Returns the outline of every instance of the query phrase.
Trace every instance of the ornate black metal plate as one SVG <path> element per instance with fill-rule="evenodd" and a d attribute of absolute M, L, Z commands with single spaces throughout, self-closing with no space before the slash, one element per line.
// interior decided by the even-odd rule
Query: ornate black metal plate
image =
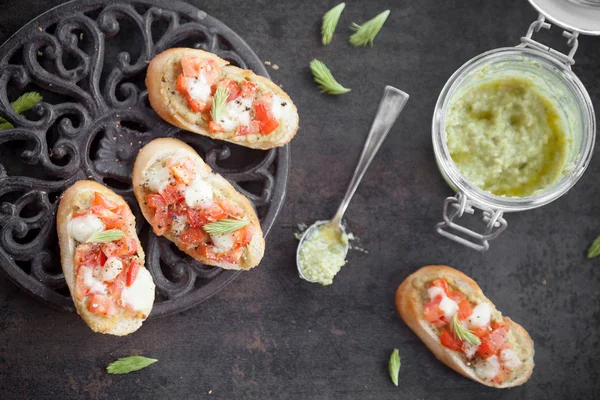
<path fill-rule="evenodd" d="M 74 311 L 73 305 L 61 271 L 55 225 L 55 213 L 61 193 L 76 180 L 92 179 L 105 184 L 127 199 L 138 221 L 138 233 L 146 250 L 146 264 L 157 284 L 156 301 L 151 317 L 178 312 L 205 300 L 229 283 L 239 273 L 201 265 L 179 251 L 167 241 L 153 235 L 141 214 L 132 194 L 130 177 L 134 160 L 140 148 L 155 137 L 176 136 L 193 146 L 212 168 L 223 175 L 251 200 L 256 208 L 265 233 L 269 231 L 282 204 L 287 180 L 289 157 L 288 147 L 266 151 L 251 150 L 182 131 L 162 121 L 149 107 L 144 81 L 148 61 L 159 52 L 176 46 L 201 48 L 213 52 L 239 66 L 269 76 L 261 61 L 241 38 L 222 23 L 188 4 L 170 0 L 81 0 L 64 4 L 43 14 L 26 25 L 0 47 L 0 114 L 16 127 L 0 132 L 0 266 L 16 284 L 32 295 L 59 309 Z M 23 117 L 14 113 L 9 103 L 27 91 L 39 91 L 45 100 Z"/>

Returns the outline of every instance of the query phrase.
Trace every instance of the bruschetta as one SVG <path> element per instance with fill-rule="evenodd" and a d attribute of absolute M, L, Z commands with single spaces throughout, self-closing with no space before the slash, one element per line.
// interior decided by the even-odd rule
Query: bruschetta
<path fill-rule="evenodd" d="M 123 198 L 101 184 L 91 181 L 78 181 L 63 193 L 57 213 L 57 227 L 63 272 L 77 311 L 93 331 L 120 336 L 129 334 L 137 330 L 150 313 L 154 304 L 155 286 L 151 275 L 144 265 L 145 255 L 135 230 L 135 217 Z"/>
<path fill-rule="evenodd" d="M 263 257 L 265 244 L 259 221 L 250 201 L 237 191 L 225 178 L 214 172 L 191 147 L 179 140 L 170 138 L 161 138 L 152 141 L 141 149 L 134 164 L 133 175 L 133 189 L 144 216 L 151 225 L 155 234 L 166 238 L 176 244 L 178 248 L 202 263 L 228 269 L 248 270 L 258 265 Z"/>
<path fill-rule="evenodd" d="M 298 128 L 299 120 L 297 110 L 290 98 L 280 87 L 268 79 L 257 75 L 253 72 L 236 67 L 212 53 L 196 49 L 182 48 L 172 48 L 159 54 L 152 59 L 148 67 L 146 79 L 149 100 L 152 107 L 161 118 L 180 128 L 217 139 L 256 149 L 268 149 L 285 145 L 294 137 Z"/>
<path fill-rule="evenodd" d="M 534 367 L 534 344 L 526 330 L 520 325 L 501 314 L 484 294 L 476 282 L 461 272 L 447 266 L 425 266 L 408 277 L 399 287 L 396 293 L 396 305 L 400 315 L 405 322 L 419 337 L 440 361 L 464 376 L 487 386 L 498 388 L 506 388 L 521 385 L 529 379 Z"/>

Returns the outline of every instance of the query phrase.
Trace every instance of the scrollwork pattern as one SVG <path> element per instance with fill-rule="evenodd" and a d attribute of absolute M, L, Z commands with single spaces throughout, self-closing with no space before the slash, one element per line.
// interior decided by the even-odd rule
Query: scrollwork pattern
<path fill-rule="evenodd" d="M 98 0 L 81 0 L 61 6 L 33 20 L 0 48 L 0 115 L 15 126 L 0 132 L 0 265 L 13 281 L 30 293 L 55 307 L 67 310 L 73 309 L 60 268 L 54 218 L 61 193 L 79 179 L 93 179 L 111 187 L 127 200 L 137 218 L 137 228 L 146 250 L 147 266 L 153 275 L 157 286 L 157 302 L 153 316 L 175 312 L 189 307 L 210 296 L 235 277 L 236 273 L 202 265 L 173 248 L 165 239 L 155 237 L 143 219 L 132 194 L 130 178 L 133 163 L 140 148 L 154 138 L 166 136 L 178 137 L 193 146 L 215 170 L 227 178 L 255 204 L 265 230 L 269 229 L 281 205 L 287 178 L 288 148 L 260 152 L 217 142 L 205 137 L 181 131 L 160 120 L 149 107 L 143 82 L 148 61 L 156 54 L 170 47 L 184 45 L 212 51 L 233 63 L 266 74 L 262 63 L 239 37 L 220 22 L 187 4 L 166 0 L 125 0 L 120 3 Z M 10 107 L 10 101 L 26 91 L 39 91 L 45 100 L 24 116 L 19 115 Z"/>

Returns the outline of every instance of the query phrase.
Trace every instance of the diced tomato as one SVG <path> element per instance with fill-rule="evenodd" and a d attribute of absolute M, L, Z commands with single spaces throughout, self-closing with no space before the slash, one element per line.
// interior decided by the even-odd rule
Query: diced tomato
<path fill-rule="evenodd" d="M 94 192 L 94 196 L 92 201 L 92 205 L 95 206 L 102 206 L 107 209 L 110 210 L 117 208 L 118 204 L 108 199 L 104 196 L 97 192 Z"/>
<path fill-rule="evenodd" d="M 188 246 L 196 245 L 205 243 L 207 235 L 202 229 L 196 228 L 187 228 L 179 237 L 182 243 Z"/>
<path fill-rule="evenodd" d="M 76 274 L 75 289 L 75 294 L 76 298 L 80 301 L 87 295 L 88 289 L 85 285 L 84 283 L 84 279 L 85 273 L 88 268 L 84 267 L 79 267 L 77 270 Z"/>
<path fill-rule="evenodd" d="M 189 105 L 191 109 L 195 112 L 201 113 L 205 113 L 209 111 L 212 107 L 212 100 L 210 97 L 208 101 L 202 101 L 193 99 L 189 94 L 190 93 L 186 93 L 186 98 Z"/>
<path fill-rule="evenodd" d="M 159 190 L 159 193 L 163 198 L 166 205 L 170 205 L 181 202 L 185 200 L 185 192 L 186 186 L 182 184 L 176 184 L 175 182 L 171 182 Z"/>
<path fill-rule="evenodd" d="M 140 268 L 140 264 L 137 260 L 133 260 L 130 264 L 127 270 L 126 282 L 126 286 L 129 287 L 132 285 L 136 278 Z"/>
<path fill-rule="evenodd" d="M 486 359 L 496 354 L 501 347 L 503 346 L 507 339 L 508 333 L 508 326 L 502 326 L 495 329 L 487 335 L 481 338 L 481 343 L 477 351 L 480 356 Z"/>
<path fill-rule="evenodd" d="M 114 213 L 121 216 L 124 220 L 127 220 L 129 218 L 130 214 L 130 213 L 127 206 L 123 205 L 121 205 L 114 210 Z"/>
<path fill-rule="evenodd" d="M 238 127 L 235 134 L 237 136 L 243 136 L 252 134 L 256 134 L 260 133 L 260 122 L 255 120 L 251 121 L 250 121 L 249 125 L 242 125 L 238 126 Z"/>
<path fill-rule="evenodd" d="M 252 239 L 252 234 L 249 228 L 247 226 L 242 228 L 241 228 L 232 233 L 234 242 L 235 249 L 243 247 L 250 243 Z"/>
<path fill-rule="evenodd" d="M 226 218 L 227 215 L 223 209 L 217 204 L 212 204 L 211 206 L 201 209 L 187 208 L 187 215 L 188 221 L 191 227 L 195 228 L 199 228 L 208 223 L 217 221 Z"/>
<path fill-rule="evenodd" d="M 88 310 L 93 313 L 109 317 L 115 315 L 117 311 L 116 307 L 113 300 L 109 296 L 102 294 L 92 294 L 88 306 Z"/>
<path fill-rule="evenodd" d="M 423 306 L 423 312 L 425 317 L 429 322 L 433 323 L 437 326 L 441 326 L 445 324 L 443 311 L 440 309 L 439 305 L 442 299 L 442 296 L 439 296 L 434 299 L 430 301 Z"/>
<path fill-rule="evenodd" d="M 260 133 L 267 135 L 274 131 L 279 126 L 279 122 L 274 116 L 272 112 L 272 106 L 271 101 L 272 97 L 271 93 L 266 95 L 264 95 L 254 103 L 254 109 L 256 117 L 260 124 Z"/>
<path fill-rule="evenodd" d="M 194 55 L 186 55 L 181 60 L 182 69 L 184 77 L 198 77 L 203 73 L 208 85 L 214 83 L 218 78 L 220 76 L 221 70 L 220 66 L 213 59 L 207 59 Z"/>
<path fill-rule="evenodd" d="M 183 74 L 179 74 L 176 84 L 176 89 L 181 93 L 186 94 L 187 92 L 187 83 L 186 79 Z"/>
<path fill-rule="evenodd" d="M 463 342 L 454 336 L 449 332 L 447 330 L 443 330 L 441 334 L 440 340 L 442 345 L 452 350 L 457 351 L 462 351 Z"/>
<path fill-rule="evenodd" d="M 242 249 L 237 249 L 231 250 L 227 252 L 221 253 L 216 253 L 213 247 L 205 246 L 199 248 L 198 252 L 209 261 L 221 261 L 233 264 L 238 264 L 240 260 L 242 253 Z"/>
<path fill-rule="evenodd" d="M 167 205 L 165 201 L 161 195 L 157 194 L 150 194 L 146 196 L 146 200 L 148 207 L 154 210 L 154 214 L 151 225 L 152 225 L 154 233 L 159 236 L 163 235 L 165 231 L 169 228 L 168 211 Z"/>
<path fill-rule="evenodd" d="M 227 103 L 234 100 L 240 95 L 241 91 L 239 86 L 238 83 L 232 80 L 228 79 L 223 79 L 223 80 L 212 86 L 213 95 L 216 90 L 218 86 L 225 86 L 229 94 L 227 99 Z"/>
<path fill-rule="evenodd" d="M 184 158 L 183 160 L 179 160 L 175 163 L 172 162 L 170 158 L 167 164 L 169 169 L 176 181 L 181 184 L 188 184 L 195 179 L 195 163 L 189 158 Z"/>
<path fill-rule="evenodd" d="M 106 255 L 101 251 L 99 251 L 98 254 L 97 262 L 99 266 L 104 266 L 107 259 Z"/>
<path fill-rule="evenodd" d="M 92 206 L 90 209 L 94 215 L 101 219 L 105 226 L 105 229 L 122 229 L 125 224 L 125 218 L 123 216 L 109 210 L 102 206 Z"/>
<path fill-rule="evenodd" d="M 490 332 L 490 331 L 487 325 L 483 327 L 477 327 L 471 328 L 472 332 L 478 337 L 481 338 L 488 335 Z"/>
<path fill-rule="evenodd" d="M 216 122 L 211 120 L 210 122 L 209 120 L 209 131 L 210 133 L 225 132 L 225 130 L 220 124 Z"/>
<path fill-rule="evenodd" d="M 256 86 L 254 83 L 244 80 L 241 84 L 241 96 L 245 98 L 249 98 L 253 99 L 256 95 L 258 91 Z"/>
<path fill-rule="evenodd" d="M 127 257 L 136 254 L 137 250 L 137 241 L 133 238 L 121 238 L 112 242 L 102 243 L 101 247 L 103 251 L 107 258 L 114 257 Z"/>
<path fill-rule="evenodd" d="M 439 287 L 444 290 L 444 292 L 448 297 L 449 293 L 449 289 L 447 281 L 443 278 L 438 278 L 440 279 L 436 279 L 431 282 L 430 287 L 437 286 L 435 287 Z"/>
<path fill-rule="evenodd" d="M 127 280 L 126 273 L 122 272 L 113 280 L 112 284 L 108 285 L 107 288 L 108 292 L 111 294 L 114 299 L 121 299 L 122 292 L 126 285 L 126 278 Z"/>
<path fill-rule="evenodd" d="M 100 249 L 100 245 L 96 243 L 82 243 L 77 246 L 74 257 L 74 262 L 76 266 L 85 265 L 92 267 L 96 266 L 102 261 L 99 257 Z"/>
<path fill-rule="evenodd" d="M 463 295 L 457 292 L 449 290 L 448 297 L 453 300 L 457 303 L 459 308 L 458 315 L 459 320 L 464 320 L 468 318 L 472 313 L 472 309 L 470 304 L 467 298 Z"/>

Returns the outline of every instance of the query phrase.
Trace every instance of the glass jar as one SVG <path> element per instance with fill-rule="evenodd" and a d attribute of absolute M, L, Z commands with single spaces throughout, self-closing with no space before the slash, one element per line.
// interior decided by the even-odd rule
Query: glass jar
<path fill-rule="evenodd" d="M 587 90 L 571 69 L 574 54 L 577 49 L 577 33 L 564 31 L 572 51 L 567 55 L 549 48 L 533 40 L 531 34 L 543 28 L 551 28 L 542 14 L 531 26 L 526 36 L 522 38 L 522 44 L 516 47 L 495 49 L 471 59 L 453 74 L 444 87 L 438 99 L 433 116 L 432 131 L 433 146 L 438 166 L 444 178 L 458 194 L 445 200 L 443 212 L 444 221 L 439 223 L 436 228 L 441 235 L 474 249 L 484 251 L 489 248 L 489 241 L 497 237 L 508 225 L 503 213 L 523 211 L 543 206 L 565 194 L 580 178 L 589 164 L 595 140 L 596 124 L 593 106 Z M 555 183 L 526 197 L 507 197 L 494 195 L 475 186 L 462 175 L 451 158 L 446 142 L 445 122 L 448 110 L 453 101 L 471 87 L 489 81 L 514 76 L 526 78 L 536 83 L 536 89 L 553 103 L 560 115 L 563 129 L 570 143 L 566 159 L 567 168 Z M 481 210 L 486 229 L 480 233 L 460 225 L 458 219 L 466 213 L 473 214 L 477 208 Z"/>

